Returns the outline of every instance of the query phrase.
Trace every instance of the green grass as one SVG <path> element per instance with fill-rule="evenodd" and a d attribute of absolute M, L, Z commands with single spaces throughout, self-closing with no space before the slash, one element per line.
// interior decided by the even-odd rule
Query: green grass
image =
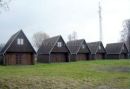
<path fill-rule="evenodd" d="M 88 61 L 84 61 L 65 63 L 59 63 L 45 64 L 41 64 L 21 66 L 0 66 L 0 89 L 130 89 L 130 60 L 125 60 L 121 59 L 123 60 L 104 60 Z"/>

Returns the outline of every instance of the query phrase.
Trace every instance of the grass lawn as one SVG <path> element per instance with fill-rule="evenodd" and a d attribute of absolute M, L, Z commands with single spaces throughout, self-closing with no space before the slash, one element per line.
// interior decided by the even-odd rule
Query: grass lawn
<path fill-rule="evenodd" d="M 130 89 L 130 59 L 126 60 L 121 59 L 123 60 L 105 60 L 87 61 L 83 61 L 66 63 L 62 63 L 46 64 L 39 64 L 27 66 L 0 66 L 0 89 Z"/>

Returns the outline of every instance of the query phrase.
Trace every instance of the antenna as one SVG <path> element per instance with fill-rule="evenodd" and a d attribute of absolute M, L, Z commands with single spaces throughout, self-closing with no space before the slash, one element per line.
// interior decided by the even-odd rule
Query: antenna
<path fill-rule="evenodd" d="M 104 40 L 102 38 L 102 12 L 101 1 L 99 1 L 99 37 L 100 41 Z"/>

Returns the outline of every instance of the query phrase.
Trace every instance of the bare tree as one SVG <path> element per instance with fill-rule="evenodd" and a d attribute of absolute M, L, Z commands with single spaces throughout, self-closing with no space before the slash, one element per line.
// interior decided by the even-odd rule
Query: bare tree
<path fill-rule="evenodd" d="M 10 0 L 0 0 L 0 13 L 4 8 L 4 10 L 8 10 L 9 8 L 9 3 L 12 1 Z"/>
<path fill-rule="evenodd" d="M 130 19 L 127 20 L 126 19 L 123 23 L 123 30 L 121 32 L 121 41 L 126 43 L 127 46 L 130 52 Z"/>
<path fill-rule="evenodd" d="M 121 40 L 120 38 L 121 42 L 123 42 L 127 41 L 127 36 L 128 30 L 125 29 L 121 31 Z"/>
<path fill-rule="evenodd" d="M 73 31 L 71 35 L 70 33 L 68 36 L 68 40 L 70 41 L 75 40 L 78 38 L 77 33 L 76 31 Z"/>
<path fill-rule="evenodd" d="M 38 32 L 34 34 L 33 37 L 33 43 L 37 51 L 38 48 L 39 50 L 39 48 L 42 44 L 43 40 L 47 39 L 48 37 L 49 39 L 49 35 L 46 33 L 42 32 Z"/>
<path fill-rule="evenodd" d="M 73 40 L 76 40 L 78 36 L 77 37 L 77 32 L 75 31 L 73 31 L 72 36 Z"/>
<path fill-rule="evenodd" d="M 8 8 L 9 2 L 10 4 L 11 0 L 0 0 L 0 7 Z"/>
<path fill-rule="evenodd" d="M 71 41 L 72 41 L 72 35 L 70 33 L 68 36 L 68 40 Z"/>

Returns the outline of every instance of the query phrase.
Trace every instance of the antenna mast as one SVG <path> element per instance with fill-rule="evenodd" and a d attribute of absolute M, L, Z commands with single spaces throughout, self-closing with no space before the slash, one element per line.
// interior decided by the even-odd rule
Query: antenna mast
<path fill-rule="evenodd" d="M 99 1 L 99 31 L 100 29 L 99 33 L 99 37 L 100 41 L 104 40 L 102 38 L 102 12 L 101 1 Z"/>

